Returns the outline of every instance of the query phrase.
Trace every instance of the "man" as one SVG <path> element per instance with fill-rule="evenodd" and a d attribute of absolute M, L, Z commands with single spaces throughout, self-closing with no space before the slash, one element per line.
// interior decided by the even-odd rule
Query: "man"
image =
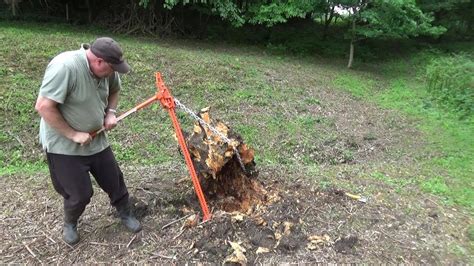
<path fill-rule="evenodd" d="M 103 132 L 92 138 L 89 133 L 104 127 L 108 131 L 117 125 L 116 110 L 121 84 L 119 73 L 128 73 L 130 69 L 129 65 L 123 58 L 122 50 L 117 42 L 109 37 L 97 38 L 92 45 L 83 44 L 79 50 L 65 52 L 58 55 L 47 66 L 35 108 L 41 117 L 40 128 L 40 141 L 46 153 L 52 183 L 56 191 L 64 197 L 64 217 L 63 238 L 67 244 L 76 244 L 79 240 L 77 229 L 78 220 L 93 194 L 93 190 L 89 174 L 92 174 L 100 187 L 108 194 L 111 204 L 116 208 L 123 223 L 128 229 L 135 233 L 141 230 L 140 222 L 131 214 L 129 203 L 129 195 L 120 169 Z"/>

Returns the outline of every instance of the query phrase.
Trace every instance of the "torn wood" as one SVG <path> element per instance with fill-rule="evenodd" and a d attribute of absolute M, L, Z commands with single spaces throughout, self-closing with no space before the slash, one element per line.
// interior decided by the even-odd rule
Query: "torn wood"
<path fill-rule="evenodd" d="M 254 159 L 254 150 L 244 143 L 243 138 L 222 121 L 216 119 L 212 119 L 209 106 L 201 110 L 198 115 L 207 123 L 216 129 L 232 142 L 227 143 L 205 126 L 196 121 L 193 130 L 191 134 L 184 132 L 188 148 L 194 163 L 195 169 L 199 177 L 203 190 L 211 200 L 216 198 L 218 207 L 226 211 L 247 211 L 254 205 L 258 204 L 265 200 L 266 191 L 261 183 L 256 180 L 258 173 Z M 241 168 L 237 155 L 236 157 L 234 146 L 238 150 L 246 171 Z"/>

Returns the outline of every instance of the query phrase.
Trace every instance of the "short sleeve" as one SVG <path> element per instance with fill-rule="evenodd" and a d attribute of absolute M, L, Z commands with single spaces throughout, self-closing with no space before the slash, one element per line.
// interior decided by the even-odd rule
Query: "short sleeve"
<path fill-rule="evenodd" d="M 71 89 L 72 79 L 71 71 L 64 64 L 58 63 L 50 63 L 46 69 L 45 73 L 39 93 L 39 95 L 48 98 L 57 102 L 63 104 L 68 94 L 68 90 Z"/>
<path fill-rule="evenodd" d="M 114 72 L 114 74 L 109 77 L 109 95 L 114 93 L 120 90 L 121 88 L 121 80 L 119 75 L 118 72 Z"/>

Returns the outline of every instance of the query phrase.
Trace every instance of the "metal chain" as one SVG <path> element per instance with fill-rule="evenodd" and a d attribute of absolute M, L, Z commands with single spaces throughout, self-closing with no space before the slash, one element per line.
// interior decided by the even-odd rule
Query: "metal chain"
<path fill-rule="evenodd" d="M 191 110 L 179 101 L 178 99 L 174 98 L 174 101 L 177 107 L 178 107 L 187 113 L 200 123 L 201 125 L 206 127 L 211 131 L 218 136 L 226 143 L 232 147 L 240 165 L 240 166 L 245 173 L 247 171 L 246 170 L 241 158 L 240 154 L 237 149 L 238 148 L 231 145 L 231 140 L 224 135 L 216 129 L 210 125 L 201 118 L 198 116 Z"/>

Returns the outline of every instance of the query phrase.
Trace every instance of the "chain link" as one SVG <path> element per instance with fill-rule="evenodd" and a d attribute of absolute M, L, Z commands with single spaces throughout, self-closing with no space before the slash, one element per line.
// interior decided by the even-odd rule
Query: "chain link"
<path fill-rule="evenodd" d="M 231 144 L 231 140 L 224 135 L 216 129 L 210 125 L 201 118 L 198 116 L 191 110 L 179 101 L 178 99 L 174 98 L 174 101 L 177 107 L 181 109 L 185 112 L 187 113 L 201 124 L 201 126 L 205 126 L 206 127 L 216 135 L 220 137 L 224 142 L 232 147 L 240 165 L 245 174 L 246 170 L 245 167 L 242 161 L 240 154 L 235 146 Z"/>

